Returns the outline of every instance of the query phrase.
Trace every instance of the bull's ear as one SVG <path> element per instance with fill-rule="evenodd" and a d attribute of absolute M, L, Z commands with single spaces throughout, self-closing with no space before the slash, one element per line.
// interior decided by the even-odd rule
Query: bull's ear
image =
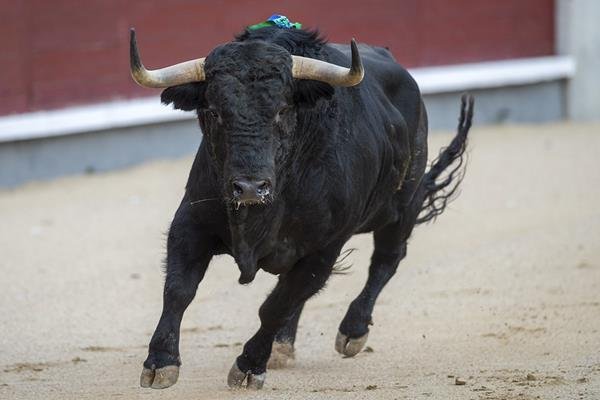
<path fill-rule="evenodd" d="M 297 106 L 313 107 L 319 99 L 330 99 L 334 93 L 334 88 L 329 84 L 313 80 L 296 79 L 296 89 L 294 95 L 294 100 Z"/>
<path fill-rule="evenodd" d="M 173 104 L 174 108 L 186 111 L 190 111 L 205 107 L 206 100 L 205 99 L 205 94 L 206 84 L 203 82 L 196 82 L 194 83 L 190 83 L 169 87 L 162 92 L 161 97 L 161 102 L 166 105 Z"/>

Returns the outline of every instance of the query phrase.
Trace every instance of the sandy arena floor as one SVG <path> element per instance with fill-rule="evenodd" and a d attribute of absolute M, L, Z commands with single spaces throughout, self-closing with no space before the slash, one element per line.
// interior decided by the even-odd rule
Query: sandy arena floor
<path fill-rule="evenodd" d="M 296 362 L 290 369 L 270 371 L 262 393 L 232 392 L 226 388 L 226 375 L 242 344 L 258 327 L 257 309 L 276 279 L 264 272 L 247 288 L 237 284 L 238 272 L 230 257 L 216 258 L 184 320 L 181 349 L 183 364 L 178 385 L 162 391 L 138 388 L 139 374 L 149 340 L 160 313 L 165 232 L 182 193 L 191 159 L 151 163 L 132 170 L 32 184 L 0 194 L 0 399 L 314 399 L 600 399 L 600 125 L 560 125 L 482 128 L 473 128 L 469 169 L 460 196 L 435 224 L 418 227 L 409 246 L 409 254 L 379 300 L 368 345 L 373 350 L 345 360 L 334 351 L 334 340 L 340 319 L 365 280 L 371 248 L 371 236 L 356 236 L 348 245 L 356 248 L 351 274 L 333 276 L 326 290 L 309 302 L 300 324 Z M 449 134 L 432 135 L 431 153 L 449 140 Z M 467 383 L 455 386 L 456 377 Z"/>

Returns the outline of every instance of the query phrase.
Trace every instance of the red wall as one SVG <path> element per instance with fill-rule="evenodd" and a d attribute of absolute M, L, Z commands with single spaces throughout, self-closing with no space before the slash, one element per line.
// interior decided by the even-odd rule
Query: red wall
<path fill-rule="evenodd" d="M 140 88 L 131 82 L 128 71 L 128 28 L 135 25 L 143 59 L 146 65 L 153 68 L 205 55 L 218 43 L 226 42 L 246 25 L 259 22 L 276 12 L 282 13 L 310 28 L 318 27 L 331 41 L 348 42 L 353 35 L 358 41 L 389 46 L 399 61 L 408 67 L 547 55 L 554 51 L 554 0 L 375 0 L 361 1 L 341 0 L 265 1 L 103 0 L 0 0 L 0 115 L 115 99 L 158 95 L 157 91 Z"/>

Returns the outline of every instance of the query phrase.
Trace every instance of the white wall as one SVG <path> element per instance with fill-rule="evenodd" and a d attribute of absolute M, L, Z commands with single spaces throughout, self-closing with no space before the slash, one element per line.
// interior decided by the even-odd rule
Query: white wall
<path fill-rule="evenodd" d="M 556 0 L 556 32 L 557 54 L 572 55 L 576 63 L 576 71 L 574 76 L 568 84 L 566 100 L 567 115 L 574 120 L 587 121 L 600 120 L 600 0 Z"/>

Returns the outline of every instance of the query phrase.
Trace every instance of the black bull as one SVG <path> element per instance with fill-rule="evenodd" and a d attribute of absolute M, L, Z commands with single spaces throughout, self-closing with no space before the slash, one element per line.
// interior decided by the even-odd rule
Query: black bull
<path fill-rule="evenodd" d="M 261 327 L 245 345 L 228 376 L 229 386 L 259 388 L 263 385 L 270 356 L 272 367 L 293 355 L 297 324 L 305 302 L 325 286 L 345 243 L 356 233 L 373 232 L 374 248 L 366 286 L 350 306 L 339 327 L 334 348 L 348 357 L 359 353 L 366 341 L 375 300 L 406 254 L 406 243 L 415 225 L 432 219 L 441 213 L 463 177 L 463 156 L 473 111 L 473 98 L 463 96 L 457 135 L 425 174 L 427 159 L 427 117 L 418 86 L 386 49 L 363 45 L 359 47 L 365 74 L 362 83 L 352 87 L 335 87 L 319 81 L 292 78 L 290 54 L 309 57 L 344 66 L 350 65 L 350 47 L 325 43 L 315 34 L 299 30 L 267 28 L 244 32 L 232 42 L 218 47 L 205 59 L 206 80 L 169 87 L 162 93 L 162 101 L 179 109 L 197 111 L 204 138 L 192 166 L 184 196 L 172 222 L 168 236 L 163 311 L 149 347 L 141 378 L 143 387 L 164 388 L 176 383 L 180 364 L 179 347 L 180 324 L 185 310 L 192 300 L 213 255 L 232 254 L 241 270 L 240 283 L 252 282 L 258 268 L 280 275 L 276 286 L 259 309 Z"/>

